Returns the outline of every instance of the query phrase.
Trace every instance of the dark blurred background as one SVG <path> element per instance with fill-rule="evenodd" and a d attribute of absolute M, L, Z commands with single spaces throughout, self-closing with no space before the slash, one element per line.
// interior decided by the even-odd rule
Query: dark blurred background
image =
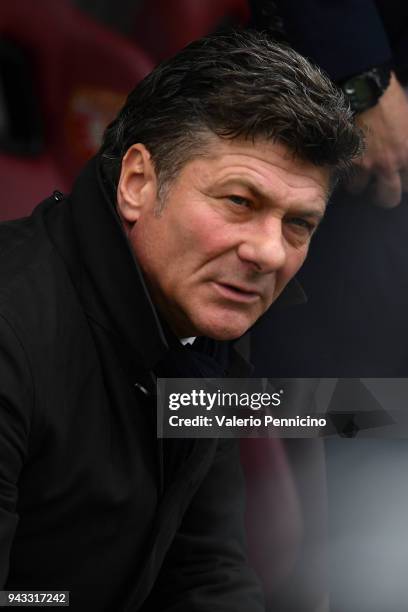
<path fill-rule="evenodd" d="M 0 6 L 0 182 L 2 189 L 0 219 L 4 220 L 28 214 L 36 203 L 54 189 L 68 190 L 74 178 L 84 163 L 98 149 L 104 128 L 115 115 L 128 93 L 158 61 L 174 53 L 190 41 L 227 24 L 245 24 L 249 11 L 245 0 L 209 0 L 205 2 L 176 0 L 17 0 L 13 2 L 2 2 Z"/>

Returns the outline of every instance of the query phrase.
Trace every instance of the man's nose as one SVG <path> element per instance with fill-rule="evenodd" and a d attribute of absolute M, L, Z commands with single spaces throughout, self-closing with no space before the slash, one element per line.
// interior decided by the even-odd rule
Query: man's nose
<path fill-rule="evenodd" d="M 238 246 L 238 255 L 241 260 L 252 264 L 258 271 L 266 273 L 279 270 L 285 264 L 287 255 L 285 245 L 285 240 L 282 231 L 282 220 L 278 218 L 274 218 L 266 220 L 248 233 L 245 240 Z"/>

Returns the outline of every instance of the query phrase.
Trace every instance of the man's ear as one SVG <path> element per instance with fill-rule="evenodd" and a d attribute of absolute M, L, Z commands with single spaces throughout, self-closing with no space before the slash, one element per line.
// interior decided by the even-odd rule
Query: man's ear
<path fill-rule="evenodd" d="M 157 199 L 157 182 L 156 175 L 151 157 L 149 152 L 143 144 L 138 143 L 131 146 L 123 157 L 117 191 L 117 200 L 118 212 L 124 224 L 129 228 L 137 221 L 143 209 L 150 206 L 155 207 Z"/>

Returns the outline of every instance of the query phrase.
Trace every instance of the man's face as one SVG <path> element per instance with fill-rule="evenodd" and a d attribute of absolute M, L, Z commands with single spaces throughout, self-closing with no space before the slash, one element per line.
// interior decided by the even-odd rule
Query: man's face
<path fill-rule="evenodd" d="M 240 337 L 267 310 L 301 266 L 306 256 L 311 236 L 325 210 L 329 180 L 329 171 L 292 156 L 284 145 L 265 142 L 252 143 L 244 140 L 227 140 L 216 138 L 210 148 L 209 155 L 189 161 L 169 187 L 162 212 L 158 213 L 157 191 L 146 190 L 135 222 L 128 226 L 128 238 L 145 276 L 154 303 L 179 337 L 202 335 L 222 340 Z"/>

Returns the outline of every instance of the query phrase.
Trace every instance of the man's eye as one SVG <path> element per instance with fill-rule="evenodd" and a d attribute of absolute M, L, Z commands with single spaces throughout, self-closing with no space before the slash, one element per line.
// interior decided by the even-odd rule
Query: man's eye
<path fill-rule="evenodd" d="M 289 219 L 289 223 L 290 223 L 295 226 L 301 230 L 307 231 L 310 234 L 312 234 L 316 226 L 305 219 L 296 217 L 294 218 Z"/>
<path fill-rule="evenodd" d="M 226 198 L 228 199 L 235 204 L 241 206 L 250 206 L 251 204 L 250 200 L 244 197 L 235 195 L 230 195 Z"/>

